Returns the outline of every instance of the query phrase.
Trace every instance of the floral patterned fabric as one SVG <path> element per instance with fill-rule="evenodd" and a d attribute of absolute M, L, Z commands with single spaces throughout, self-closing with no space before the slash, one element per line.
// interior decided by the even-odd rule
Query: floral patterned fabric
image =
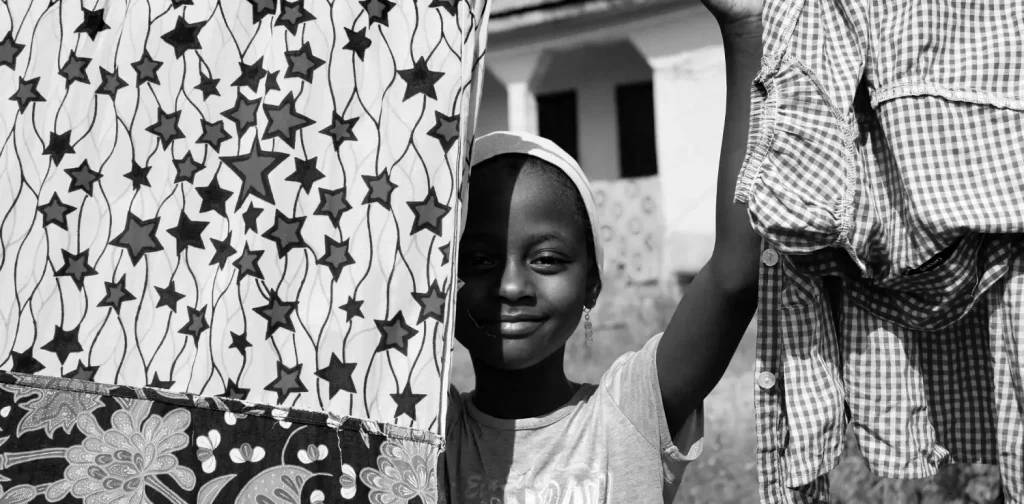
<path fill-rule="evenodd" d="M 284 504 L 339 502 L 402 503 L 435 503 L 437 498 L 436 460 L 440 437 L 427 432 L 352 418 L 340 419 L 324 413 L 299 412 L 231 400 L 174 393 L 159 389 L 104 385 L 89 382 L 0 372 L 0 479 L 0 503 L 59 502 L 109 503 L 114 502 Z"/>
<path fill-rule="evenodd" d="M 55 0 L 5 2 L 0 14 L 0 230 L 0 370 L 134 387 L 149 387 L 389 422 L 440 434 L 444 423 L 454 271 L 462 184 L 473 134 L 488 1 L 296 0 Z M 242 431 L 210 416 L 144 402 L 77 396 L 58 422 L 17 434 L 4 449 L 10 464 L 12 448 L 40 464 L 59 451 L 69 465 L 63 481 L 31 481 L 48 496 L 125 495 L 134 503 L 144 495 L 174 495 L 191 502 L 212 480 L 195 472 L 199 449 L 214 450 L 201 464 L 266 467 L 269 461 L 295 463 L 266 478 L 295 484 L 275 490 L 292 495 L 319 472 L 341 470 L 336 443 L 312 442 L 313 427 L 285 442 L 270 422 Z M 38 414 L 20 398 L 9 414 L 33 426 Z M 139 462 L 144 457 L 145 475 L 131 481 L 108 476 Z M 296 457 L 318 458 L 323 444 L 331 460 L 311 469 Z M 194 432 L 207 448 L 200 448 L 177 434 Z M 213 431 L 237 454 L 219 453 Z M 371 485 L 397 485 L 388 478 L 368 477 Z M 314 484 L 337 497 L 336 482 Z M 115 432 L 130 445 L 107 446 Z M 223 484 L 238 490 L 243 473 Z M 53 450 L 29 456 L 40 443 Z M 394 455 L 421 457 L 424 453 L 396 451 Z"/>

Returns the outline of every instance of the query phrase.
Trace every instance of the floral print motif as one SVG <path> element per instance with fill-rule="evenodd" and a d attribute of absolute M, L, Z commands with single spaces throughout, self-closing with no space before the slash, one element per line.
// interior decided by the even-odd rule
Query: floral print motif
<path fill-rule="evenodd" d="M 197 479 L 191 469 L 179 465 L 178 458 L 174 453 L 188 446 L 190 437 L 185 433 L 191 421 L 189 411 L 180 408 L 173 410 L 164 417 L 149 414 L 152 402 L 144 401 L 133 401 L 129 408 L 114 412 L 111 418 L 111 429 L 103 430 L 91 413 L 80 413 L 77 426 L 87 436 L 80 445 L 71 447 L 67 452 L 68 467 L 65 471 L 65 479 L 48 488 L 47 499 L 54 502 L 65 497 L 69 491 L 76 498 L 83 499 L 86 504 L 116 502 L 136 504 L 146 501 L 145 492 L 148 486 L 174 502 L 182 502 L 178 496 L 157 477 L 167 475 L 184 490 L 193 490 Z"/>
<path fill-rule="evenodd" d="M 364 468 L 360 475 L 361 481 L 370 488 L 370 501 L 374 504 L 393 504 L 404 503 L 417 497 L 426 504 L 436 504 L 437 487 L 436 470 L 437 452 L 422 444 L 401 440 L 388 439 L 381 447 L 381 453 L 378 457 L 378 468 Z"/>
<path fill-rule="evenodd" d="M 237 448 L 233 448 L 229 453 L 230 458 L 235 464 L 240 464 L 252 462 L 253 463 L 261 461 L 265 456 L 265 450 L 261 447 L 258 446 L 254 447 L 247 443 L 243 443 Z"/>
<path fill-rule="evenodd" d="M 322 444 L 316 446 L 311 444 L 306 447 L 306 450 L 300 450 L 297 455 L 299 460 L 304 464 L 312 464 L 312 463 L 324 460 L 328 454 L 328 450 L 326 446 Z"/>
<path fill-rule="evenodd" d="M 342 474 L 339 478 L 339 482 L 341 486 L 341 496 L 345 499 L 350 499 L 355 495 L 357 487 L 357 481 L 355 469 L 351 465 L 342 463 Z"/>
<path fill-rule="evenodd" d="M 72 396 L 88 393 L 23 385 L 22 376 L 0 373 L 0 504 L 50 501 L 88 504 L 143 503 L 149 497 L 159 502 L 210 504 L 323 504 L 328 502 L 415 503 L 437 503 L 437 482 L 434 468 L 440 442 L 429 433 L 352 418 L 330 418 L 293 410 L 284 415 L 273 415 L 272 408 L 182 394 L 163 394 L 152 389 L 116 387 L 87 399 Z M 42 428 L 15 434 L 16 426 L 33 413 L 26 400 L 15 401 L 13 397 L 37 398 L 55 390 L 69 395 L 64 404 L 100 405 L 77 414 L 68 434 L 60 428 L 51 439 Z"/>
<path fill-rule="evenodd" d="M 71 392 L 49 389 L 6 388 L 14 394 L 14 401 L 19 402 L 27 398 L 33 398 L 26 402 L 22 403 L 22 407 L 29 411 L 18 425 L 16 435 L 20 436 L 35 430 L 43 430 L 48 437 L 52 439 L 55 432 L 62 430 L 66 433 L 70 433 L 75 426 L 79 413 L 94 411 L 101 406 L 98 396 L 90 394 L 78 394 Z M 10 410 L 8 405 L 5 409 Z"/>
<path fill-rule="evenodd" d="M 220 433 L 216 430 L 211 430 L 207 436 L 200 436 L 196 439 L 197 453 L 197 457 L 201 464 L 203 472 L 207 473 L 211 473 L 216 469 L 217 461 L 213 451 L 219 446 L 221 438 Z"/>

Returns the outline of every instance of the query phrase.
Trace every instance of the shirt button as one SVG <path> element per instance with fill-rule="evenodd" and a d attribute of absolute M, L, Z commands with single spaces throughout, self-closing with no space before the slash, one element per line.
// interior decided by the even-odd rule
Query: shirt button
<path fill-rule="evenodd" d="M 756 380 L 759 386 L 763 389 L 769 389 L 773 387 L 776 381 L 774 374 L 767 372 L 763 372 L 758 375 L 757 380 Z"/>
<path fill-rule="evenodd" d="M 762 252 L 761 259 L 764 264 L 769 267 L 773 267 L 778 263 L 779 257 L 778 253 L 772 249 L 767 249 Z"/>

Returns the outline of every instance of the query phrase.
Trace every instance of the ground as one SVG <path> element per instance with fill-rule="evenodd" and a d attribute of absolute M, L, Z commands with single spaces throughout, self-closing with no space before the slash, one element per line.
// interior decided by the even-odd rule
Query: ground
<path fill-rule="evenodd" d="M 705 447 L 703 455 L 687 469 L 675 504 L 720 503 L 724 504 L 757 502 L 757 486 L 753 408 L 753 373 L 755 328 L 751 326 L 724 377 L 705 402 Z M 566 371 L 573 380 L 595 382 L 616 357 L 625 352 L 639 349 L 647 339 L 665 327 L 680 294 L 653 287 L 618 287 L 606 286 L 593 316 L 595 324 L 594 345 L 586 347 L 581 330 L 571 339 L 566 352 Z M 1002 502 L 998 471 L 989 466 L 955 466 L 947 468 L 934 477 L 922 480 L 885 480 L 871 474 L 853 439 L 849 437 L 844 457 L 832 472 L 831 497 L 835 504 L 897 503 L 902 504 L 985 504 Z M 471 390 L 473 386 L 473 370 L 465 349 L 456 344 L 452 381 L 461 390 Z"/>

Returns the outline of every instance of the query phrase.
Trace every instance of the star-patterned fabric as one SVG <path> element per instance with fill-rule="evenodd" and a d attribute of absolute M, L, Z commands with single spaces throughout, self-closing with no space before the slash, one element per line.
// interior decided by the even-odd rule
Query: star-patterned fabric
<path fill-rule="evenodd" d="M 8 2 L 0 14 L 0 170 L 0 372 L 158 389 L 388 423 L 440 435 L 443 431 L 455 279 L 454 263 L 484 53 L 487 0 L 394 1 L 390 0 L 58 0 L 50 2 Z"/>

